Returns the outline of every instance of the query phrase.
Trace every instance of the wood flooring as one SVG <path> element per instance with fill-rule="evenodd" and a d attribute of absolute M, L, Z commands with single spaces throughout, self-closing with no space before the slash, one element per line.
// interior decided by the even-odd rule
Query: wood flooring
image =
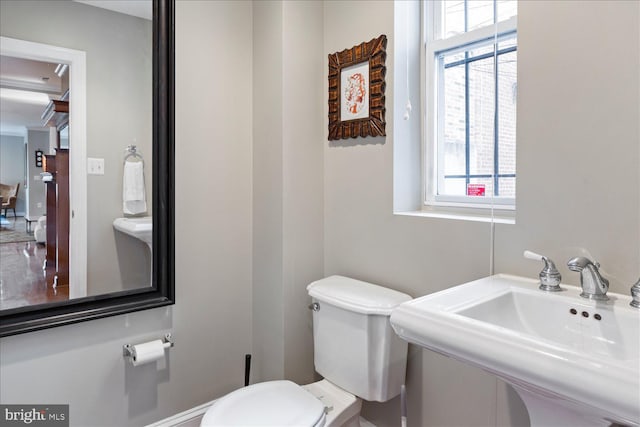
<path fill-rule="evenodd" d="M 46 255 L 46 247 L 33 241 L 29 242 L 0 243 L 0 310 L 32 305 L 68 300 L 68 286 L 59 286 L 55 288 L 46 285 L 43 265 Z M 24 218 L 19 217 L 12 225 L 24 229 Z"/>

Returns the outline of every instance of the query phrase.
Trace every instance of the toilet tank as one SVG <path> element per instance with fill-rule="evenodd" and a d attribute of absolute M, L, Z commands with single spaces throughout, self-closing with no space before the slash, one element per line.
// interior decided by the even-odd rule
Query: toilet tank
<path fill-rule="evenodd" d="M 398 395 L 405 380 L 407 349 L 407 343 L 399 338 L 393 331 L 389 320 L 391 312 L 398 304 L 412 299 L 409 295 L 369 283 L 341 276 L 331 276 L 310 284 L 307 289 L 315 305 L 313 313 L 314 359 L 316 371 L 332 383 L 365 400 L 384 402 Z"/>

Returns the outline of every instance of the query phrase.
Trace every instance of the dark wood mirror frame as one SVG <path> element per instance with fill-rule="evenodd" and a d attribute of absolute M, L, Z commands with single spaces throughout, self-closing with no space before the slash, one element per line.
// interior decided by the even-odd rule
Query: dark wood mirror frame
<path fill-rule="evenodd" d="M 142 310 L 173 304 L 175 292 L 174 249 L 174 52 L 174 0 L 153 0 L 153 157 L 152 161 L 153 193 L 153 286 L 149 287 L 81 298 L 62 302 L 16 308 L 0 311 L 0 337 L 18 334 Z"/>

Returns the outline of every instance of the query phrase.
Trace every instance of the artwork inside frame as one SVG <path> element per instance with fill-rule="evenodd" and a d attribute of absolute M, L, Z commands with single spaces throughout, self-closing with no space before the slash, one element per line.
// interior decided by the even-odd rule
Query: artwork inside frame
<path fill-rule="evenodd" d="M 382 35 L 377 38 L 345 50 L 329 55 L 328 92 L 329 113 L 328 140 L 334 140 L 372 136 L 386 136 L 385 125 L 385 100 L 386 48 L 387 40 L 386 35 Z"/>

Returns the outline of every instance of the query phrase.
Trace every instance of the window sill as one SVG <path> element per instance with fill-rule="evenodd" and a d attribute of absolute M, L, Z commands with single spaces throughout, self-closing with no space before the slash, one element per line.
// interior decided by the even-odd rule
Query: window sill
<path fill-rule="evenodd" d="M 515 211 L 493 210 L 493 216 L 491 210 L 470 209 L 470 210 L 450 208 L 434 207 L 425 207 L 425 210 L 394 212 L 394 215 L 444 219 L 451 220 L 458 220 L 478 222 L 505 224 L 515 224 Z"/>

